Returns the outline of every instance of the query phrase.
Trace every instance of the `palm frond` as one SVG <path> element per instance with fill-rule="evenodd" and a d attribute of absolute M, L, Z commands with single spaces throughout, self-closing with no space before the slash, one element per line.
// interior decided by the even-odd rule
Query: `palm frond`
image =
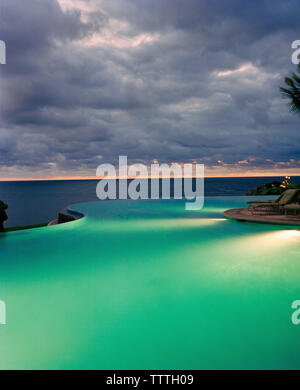
<path fill-rule="evenodd" d="M 287 86 L 287 88 L 280 87 L 280 90 L 283 96 L 284 97 L 289 99 L 290 100 L 289 104 L 290 108 L 291 111 L 299 114 L 300 116 L 300 64 L 299 64 L 297 69 L 297 73 L 292 73 L 291 77 L 286 77 L 285 79 L 285 83 Z"/>

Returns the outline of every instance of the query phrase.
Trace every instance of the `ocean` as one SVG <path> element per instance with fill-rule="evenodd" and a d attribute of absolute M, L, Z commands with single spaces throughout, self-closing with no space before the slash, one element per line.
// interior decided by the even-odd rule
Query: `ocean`
<path fill-rule="evenodd" d="M 99 180 L 58 180 L 56 181 L 18 181 L 0 182 L 0 200 L 4 201 L 9 207 L 7 211 L 8 219 L 5 224 L 6 227 L 19 226 L 41 223 L 55 219 L 59 211 L 71 204 L 98 200 L 96 193 L 96 186 Z M 241 196 L 246 195 L 249 190 L 259 185 L 274 181 L 281 181 L 283 177 L 236 177 L 232 178 L 205 178 L 205 196 Z M 300 176 L 291 178 L 293 183 L 300 183 Z"/>

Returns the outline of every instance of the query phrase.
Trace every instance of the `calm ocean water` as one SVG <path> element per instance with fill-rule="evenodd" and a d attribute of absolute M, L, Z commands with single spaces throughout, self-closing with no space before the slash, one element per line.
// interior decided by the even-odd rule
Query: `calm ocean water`
<path fill-rule="evenodd" d="M 96 190 L 97 180 L 73 180 L 69 181 L 36 181 L 0 182 L 0 198 L 10 206 L 7 212 L 9 218 L 6 223 L 6 227 L 26 225 L 49 221 L 56 218 L 59 211 L 71 204 L 98 200 L 96 196 Z M 248 191 L 258 185 L 277 180 L 282 180 L 282 177 L 270 177 L 266 178 L 262 177 L 246 177 L 241 178 L 209 178 L 205 179 L 205 196 L 239 196 L 246 195 Z M 292 182 L 296 183 L 300 183 L 300 176 L 293 178 Z"/>

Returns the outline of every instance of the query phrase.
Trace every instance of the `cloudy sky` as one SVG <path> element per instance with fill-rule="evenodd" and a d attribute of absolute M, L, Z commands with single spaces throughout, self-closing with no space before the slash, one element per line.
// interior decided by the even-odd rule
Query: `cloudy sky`
<path fill-rule="evenodd" d="M 7 65 L 0 65 L 0 178 L 20 178 L 94 176 L 99 163 L 117 163 L 119 155 L 127 155 L 130 162 L 141 162 L 149 164 L 153 161 L 186 163 L 194 161 L 205 163 L 207 176 L 240 175 L 300 174 L 300 118 L 290 113 L 286 101 L 278 93 L 283 78 L 296 68 L 291 62 L 291 43 L 300 38 L 299 12 L 300 0 L 40 0 L 0 0 L 0 37 L 7 45 Z"/>

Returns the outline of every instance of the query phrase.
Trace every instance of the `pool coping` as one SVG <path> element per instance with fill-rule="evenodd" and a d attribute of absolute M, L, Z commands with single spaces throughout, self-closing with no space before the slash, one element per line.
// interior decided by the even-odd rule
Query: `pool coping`
<path fill-rule="evenodd" d="M 269 224 L 278 225 L 295 226 L 300 227 L 300 218 L 294 219 L 294 217 L 283 215 L 252 215 L 248 208 L 241 208 L 237 209 L 230 209 L 223 212 L 224 217 L 242 222 L 251 222 Z"/>

